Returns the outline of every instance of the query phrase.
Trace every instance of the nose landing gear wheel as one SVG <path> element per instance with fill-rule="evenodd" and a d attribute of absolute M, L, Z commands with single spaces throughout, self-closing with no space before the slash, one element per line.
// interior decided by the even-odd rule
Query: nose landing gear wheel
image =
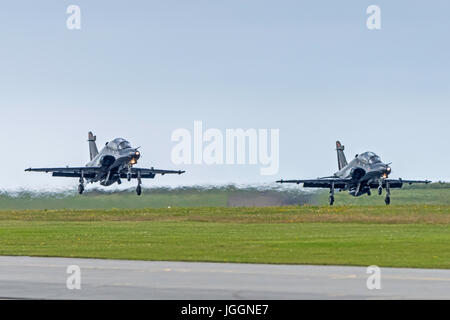
<path fill-rule="evenodd" d="M 138 196 L 141 196 L 142 192 L 142 188 L 140 185 L 136 188 L 136 192 Z"/>

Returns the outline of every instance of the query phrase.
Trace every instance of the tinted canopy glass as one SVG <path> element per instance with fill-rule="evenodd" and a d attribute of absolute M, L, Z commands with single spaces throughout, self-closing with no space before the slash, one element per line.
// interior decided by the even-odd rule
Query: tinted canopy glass
<path fill-rule="evenodd" d="M 129 148 L 131 148 L 131 144 L 129 142 L 124 139 L 120 138 L 119 138 L 112 141 L 108 144 L 108 147 L 114 150 L 121 150 Z"/>
<path fill-rule="evenodd" d="M 120 143 L 118 147 L 120 151 L 121 150 L 131 148 L 131 144 L 127 141 L 124 141 Z"/>
<path fill-rule="evenodd" d="M 363 161 L 364 162 L 371 163 L 369 164 L 380 163 L 381 161 L 381 160 L 379 156 L 372 152 L 366 152 L 360 155 L 359 154 L 359 159 Z"/>

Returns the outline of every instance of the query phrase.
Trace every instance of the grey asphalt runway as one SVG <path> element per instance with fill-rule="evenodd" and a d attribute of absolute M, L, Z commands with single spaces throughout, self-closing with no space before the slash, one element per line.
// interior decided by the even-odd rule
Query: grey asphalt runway
<path fill-rule="evenodd" d="M 341 299 L 450 299 L 450 270 L 381 268 L 381 290 L 368 290 L 366 283 L 369 276 L 364 267 L 268 265 L 206 263 L 161 262 L 50 258 L 9 257 L 0 257 L 0 299 L 182 299 L 198 299 L 202 300 L 219 299 Z M 66 281 L 70 275 L 66 273 L 69 265 L 78 265 L 81 271 L 81 290 L 67 290 Z"/>

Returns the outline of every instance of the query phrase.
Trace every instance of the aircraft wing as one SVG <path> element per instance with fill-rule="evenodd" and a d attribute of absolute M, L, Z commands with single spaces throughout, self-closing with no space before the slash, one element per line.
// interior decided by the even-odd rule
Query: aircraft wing
<path fill-rule="evenodd" d="M 133 178 L 138 178 L 138 175 L 140 172 L 141 178 L 146 179 L 152 179 L 158 174 L 164 175 L 169 174 L 176 174 L 180 175 L 186 172 L 184 171 L 165 170 L 150 168 L 151 169 L 145 168 L 131 168 L 132 179 Z M 125 178 L 127 177 L 127 173 L 126 171 L 121 173 L 121 178 Z"/>
<path fill-rule="evenodd" d="M 329 178 L 319 178 L 321 179 L 301 180 L 281 180 L 276 183 L 288 183 L 303 184 L 304 187 L 311 188 L 330 188 L 334 182 L 334 188 L 344 188 L 353 181 L 351 179 Z M 424 183 L 425 184 L 431 183 L 431 181 L 425 180 L 414 180 L 392 179 L 383 179 L 383 187 L 386 187 L 386 182 L 390 182 L 389 183 L 390 188 L 402 188 L 404 184 Z M 378 188 L 379 186 L 378 182 L 370 183 L 370 188 Z"/>
<path fill-rule="evenodd" d="M 383 187 L 387 186 L 386 185 L 386 182 L 390 182 L 389 183 L 390 188 L 402 188 L 404 184 L 410 184 L 408 185 L 415 184 L 427 184 L 431 183 L 431 181 L 425 180 L 412 180 L 394 179 L 383 179 Z M 372 188 L 376 188 L 380 185 L 377 183 L 371 183 L 370 186 Z"/>
<path fill-rule="evenodd" d="M 334 184 L 335 189 L 336 188 L 344 188 L 353 180 L 349 179 L 343 179 L 337 178 L 329 179 L 321 179 L 299 180 L 280 180 L 276 182 L 281 184 L 286 183 L 303 184 L 304 187 L 311 188 L 330 188 Z"/>
<path fill-rule="evenodd" d="M 39 172 L 52 173 L 53 176 L 58 177 L 82 177 L 82 173 L 85 178 L 94 178 L 101 169 L 101 167 L 65 167 L 61 168 L 31 168 L 24 170 L 27 172 Z"/>

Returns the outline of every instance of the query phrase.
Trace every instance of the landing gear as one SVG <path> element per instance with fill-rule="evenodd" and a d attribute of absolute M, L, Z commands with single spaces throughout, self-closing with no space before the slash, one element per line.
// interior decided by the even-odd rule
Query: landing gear
<path fill-rule="evenodd" d="M 386 181 L 386 194 L 385 201 L 386 205 L 390 205 L 391 201 L 390 194 L 391 196 L 390 190 L 390 186 L 388 181 Z"/>
<path fill-rule="evenodd" d="M 371 196 L 371 191 L 372 190 L 368 189 L 367 194 L 369 196 Z"/>
<path fill-rule="evenodd" d="M 330 189 L 330 193 L 329 202 L 330 206 L 334 206 L 333 205 L 335 201 L 334 195 L 335 189 L 334 183 L 333 181 Z"/>
<path fill-rule="evenodd" d="M 84 173 L 85 172 L 81 171 L 81 176 L 79 182 L 80 183 L 78 187 L 78 192 L 81 196 L 82 195 L 85 189 L 84 186 Z"/>
<path fill-rule="evenodd" d="M 391 200 L 390 196 L 386 196 L 385 201 L 386 205 L 390 205 L 391 201 Z"/>
<path fill-rule="evenodd" d="M 141 196 L 142 192 L 142 188 L 139 184 L 136 189 L 136 192 L 138 196 Z"/>
<path fill-rule="evenodd" d="M 136 189 L 136 192 L 138 196 L 141 196 L 142 192 L 142 190 L 141 183 L 142 185 L 141 173 L 139 170 L 137 174 L 138 185 Z"/>
<path fill-rule="evenodd" d="M 131 165 L 128 165 L 127 180 L 129 182 L 130 182 L 132 178 Z"/>
<path fill-rule="evenodd" d="M 379 180 L 379 184 L 378 188 L 377 192 L 378 190 L 378 195 L 382 195 L 383 191 L 383 181 L 381 177 Z"/>

